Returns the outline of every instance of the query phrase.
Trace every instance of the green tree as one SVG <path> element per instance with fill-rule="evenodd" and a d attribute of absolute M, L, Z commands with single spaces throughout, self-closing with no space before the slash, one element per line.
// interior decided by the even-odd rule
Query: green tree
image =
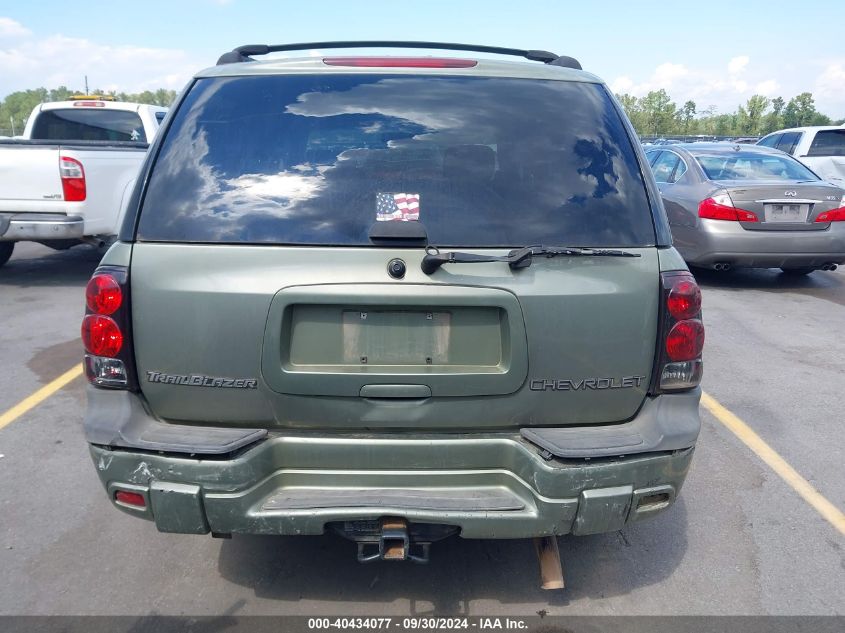
<path fill-rule="evenodd" d="M 696 105 L 694 101 L 689 100 L 684 103 L 682 110 L 682 116 L 683 130 L 685 135 L 690 133 L 690 127 L 696 113 Z"/>
<path fill-rule="evenodd" d="M 644 119 L 644 123 L 648 132 L 655 135 L 672 133 L 677 107 L 663 88 L 659 90 L 650 92 L 640 100 L 640 106 L 643 112 Z"/>
<path fill-rule="evenodd" d="M 798 127 L 811 125 L 817 113 L 815 107 L 814 100 L 812 94 L 808 92 L 804 92 L 792 98 L 784 108 L 783 119 L 785 127 Z"/>
<path fill-rule="evenodd" d="M 747 117 L 742 130 L 743 133 L 753 135 L 762 135 L 763 116 L 770 103 L 769 99 L 761 95 L 753 95 L 747 102 L 744 110 L 741 105 L 738 111 L 745 112 Z"/>
<path fill-rule="evenodd" d="M 772 99 L 771 102 L 772 111 L 765 116 L 760 133 L 763 135 L 776 131 L 784 127 L 783 115 L 782 114 L 785 106 L 785 102 L 783 98 L 779 96 Z"/>
<path fill-rule="evenodd" d="M 643 113 L 641 108 L 639 99 L 629 94 L 616 95 L 616 96 L 632 124 L 639 134 L 643 134 L 645 127 L 643 117 Z"/>

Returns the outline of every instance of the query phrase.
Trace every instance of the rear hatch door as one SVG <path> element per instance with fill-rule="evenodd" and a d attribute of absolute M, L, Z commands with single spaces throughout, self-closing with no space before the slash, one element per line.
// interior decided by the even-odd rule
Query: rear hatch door
<path fill-rule="evenodd" d="M 453 72 L 301 74 L 200 79 L 167 127 L 145 194 L 131 266 L 134 346 L 142 391 L 152 411 L 165 419 L 199 423 L 318 429 L 471 429 L 620 422 L 634 416 L 645 398 L 654 358 L 659 290 L 659 268 L 650 208 L 632 144 L 605 88 L 597 83 L 491 76 L 472 68 Z M 420 269 L 426 243 L 402 238 L 403 228 L 418 225 L 440 250 L 499 255 L 530 243 L 623 249 L 629 256 L 535 257 L 529 267 L 513 270 L 505 263 L 448 263 L 429 275 Z M 370 240 L 372 227 L 389 223 L 399 240 Z M 398 279 L 388 274 L 388 262 L 403 259 L 407 272 Z"/>

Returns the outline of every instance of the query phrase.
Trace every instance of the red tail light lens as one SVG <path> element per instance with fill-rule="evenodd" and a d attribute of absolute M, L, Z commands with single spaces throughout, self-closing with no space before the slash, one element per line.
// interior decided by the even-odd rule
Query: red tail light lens
<path fill-rule="evenodd" d="M 70 157 L 61 156 L 59 168 L 62 183 L 64 200 L 67 201 L 84 201 L 87 195 L 84 169 L 80 161 Z"/>
<path fill-rule="evenodd" d="M 122 305 L 122 292 L 119 284 L 113 276 L 106 274 L 95 274 L 89 281 L 86 287 L 86 303 L 88 310 L 96 314 L 105 315 L 113 314 Z"/>
<path fill-rule="evenodd" d="M 720 220 L 750 222 L 758 222 L 759 220 L 756 214 L 750 211 L 733 207 L 732 204 L 725 204 L 724 197 L 729 203 L 730 199 L 727 195 L 719 195 L 703 200 L 699 205 L 698 214 L 700 218 Z"/>
<path fill-rule="evenodd" d="M 478 64 L 476 60 L 452 58 L 413 57 L 327 57 L 322 59 L 325 65 L 340 66 L 365 67 L 397 67 L 420 68 L 465 68 L 474 67 Z"/>
<path fill-rule="evenodd" d="M 834 209 L 824 212 L 820 213 L 815 220 L 815 222 L 832 222 L 845 221 L 845 206 L 840 208 Z"/>
<path fill-rule="evenodd" d="M 110 317 L 90 314 L 85 316 L 82 323 L 81 334 L 84 347 L 88 353 L 98 356 L 113 358 L 120 352 L 123 342 L 123 335 L 117 323 Z"/>
<path fill-rule="evenodd" d="M 671 361 L 687 361 L 694 360 L 700 357 L 703 349 L 705 334 L 702 322 L 696 319 L 678 321 L 672 328 L 666 338 L 666 353 Z"/>
<path fill-rule="evenodd" d="M 119 503 L 135 507 L 142 508 L 146 508 L 146 501 L 144 497 L 141 493 L 129 491 L 119 490 L 115 492 L 115 501 Z"/>
<path fill-rule="evenodd" d="M 688 274 L 684 277 L 680 277 L 672 287 L 669 292 L 667 300 L 667 307 L 671 316 L 677 320 L 683 320 L 692 318 L 698 315 L 701 310 L 701 291 L 691 274 Z"/>

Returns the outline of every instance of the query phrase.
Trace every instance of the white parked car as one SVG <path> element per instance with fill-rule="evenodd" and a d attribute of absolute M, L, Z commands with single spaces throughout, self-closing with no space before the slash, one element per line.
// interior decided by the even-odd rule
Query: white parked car
<path fill-rule="evenodd" d="M 36 241 L 60 250 L 82 242 L 102 245 L 107 243 L 118 233 L 122 209 L 151 142 L 168 108 L 136 103 L 116 102 L 101 97 L 81 96 L 68 101 L 39 104 L 30 115 L 22 138 L 0 140 L 0 267 L 8 260 L 17 241 Z"/>
<path fill-rule="evenodd" d="M 791 155 L 806 165 L 823 179 L 839 186 L 845 188 L 845 126 L 814 126 L 785 129 L 774 132 L 760 139 L 756 144 L 778 149 Z"/>

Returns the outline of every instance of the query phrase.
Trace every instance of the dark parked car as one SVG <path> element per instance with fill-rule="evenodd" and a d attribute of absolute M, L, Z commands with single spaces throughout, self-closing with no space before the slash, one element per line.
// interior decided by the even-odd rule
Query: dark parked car
<path fill-rule="evenodd" d="M 697 143 L 661 148 L 648 148 L 646 152 L 666 208 L 675 246 L 689 264 L 726 270 L 732 267 L 780 267 L 785 273 L 807 274 L 817 269 L 832 269 L 845 261 L 845 190 L 825 182 L 801 163 L 782 152 L 758 146 Z"/>

